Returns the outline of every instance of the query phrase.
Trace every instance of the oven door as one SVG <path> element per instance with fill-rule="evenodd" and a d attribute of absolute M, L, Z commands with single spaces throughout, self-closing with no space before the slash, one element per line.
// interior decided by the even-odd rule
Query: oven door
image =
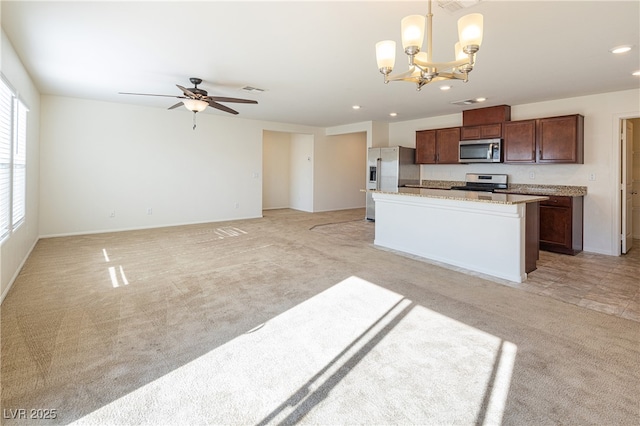
<path fill-rule="evenodd" d="M 487 140 L 463 141 L 459 141 L 459 163 L 472 163 L 485 162 L 489 163 L 502 161 L 501 148 L 503 142 L 499 139 L 491 139 Z"/>

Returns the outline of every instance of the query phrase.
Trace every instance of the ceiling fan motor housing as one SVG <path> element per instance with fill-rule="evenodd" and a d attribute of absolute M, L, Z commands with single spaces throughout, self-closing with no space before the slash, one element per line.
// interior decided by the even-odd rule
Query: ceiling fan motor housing
<path fill-rule="evenodd" d="M 202 89 L 200 89 L 195 87 L 193 88 L 189 88 L 188 90 L 197 95 L 206 96 L 208 95 L 208 92 Z"/>
<path fill-rule="evenodd" d="M 195 94 L 203 96 L 207 96 L 208 92 L 202 89 L 197 88 L 198 85 L 202 83 L 202 79 L 198 78 L 191 78 L 189 79 L 192 84 L 194 84 L 194 88 L 189 88 L 188 90 Z"/>

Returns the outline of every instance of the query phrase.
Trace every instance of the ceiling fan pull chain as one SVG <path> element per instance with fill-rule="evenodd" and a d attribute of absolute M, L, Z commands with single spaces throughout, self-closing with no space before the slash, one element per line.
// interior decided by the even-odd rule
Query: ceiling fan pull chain
<path fill-rule="evenodd" d="M 193 115 L 193 130 L 197 129 L 196 128 L 196 113 L 194 110 Z"/>

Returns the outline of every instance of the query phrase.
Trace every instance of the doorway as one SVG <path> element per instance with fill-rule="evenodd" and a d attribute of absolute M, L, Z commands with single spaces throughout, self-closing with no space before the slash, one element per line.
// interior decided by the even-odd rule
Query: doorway
<path fill-rule="evenodd" d="M 288 208 L 308 212 L 313 212 L 313 135 L 270 131 L 263 131 L 263 175 L 262 206 L 263 210 Z"/>
<path fill-rule="evenodd" d="M 620 120 L 620 180 L 620 202 L 619 206 L 620 212 L 620 254 L 625 254 L 632 249 L 635 240 L 640 239 L 640 124 L 640 118 L 626 118 Z"/>

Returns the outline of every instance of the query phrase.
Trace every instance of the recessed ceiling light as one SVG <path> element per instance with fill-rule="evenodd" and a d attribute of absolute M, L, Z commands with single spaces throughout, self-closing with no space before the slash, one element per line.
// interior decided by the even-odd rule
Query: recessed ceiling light
<path fill-rule="evenodd" d="M 611 49 L 610 50 L 611 53 L 618 54 L 625 53 L 631 50 L 632 46 L 626 45 L 622 45 L 624 46 L 618 46 Z"/>
<path fill-rule="evenodd" d="M 445 91 L 449 90 L 453 87 L 448 85 L 442 85 L 444 86 L 440 86 L 440 90 Z"/>
<path fill-rule="evenodd" d="M 352 109 L 357 110 L 361 108 L 361 106 L 359 105 L 354 105 L 353 104 Z"/>
<path fill-rule="evenodd" d="M 398 114 L 394 112 L 392 112 L 388 115 L 390 116 L 393 117 L 396 117 Z"/>
<path fill-rule="evenodd" d="M 475 99 L 478 102 L 483 102 L 487 100 L 487 98 L 483 97 L 479 97 Z"/>
<path fill-rule="evenodd" d="M 634 76 L 640 76 L 640 70 L 638 70 L 634 72 L 631 74 Z"/>

